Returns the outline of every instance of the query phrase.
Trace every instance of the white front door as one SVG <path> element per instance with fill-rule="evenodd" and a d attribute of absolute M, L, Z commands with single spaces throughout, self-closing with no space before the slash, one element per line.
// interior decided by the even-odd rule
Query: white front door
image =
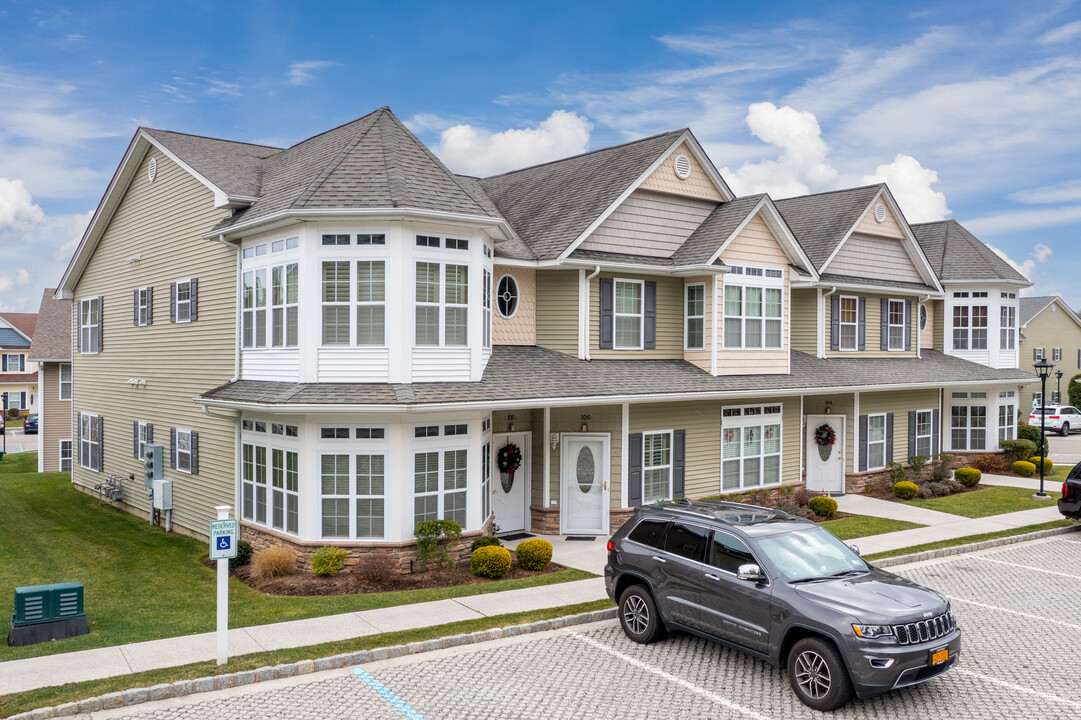
<path fill-rule="evenodd" d="M 823 491 L 829 493 L 844 493 L 845 487 L 845 415 L 826 415 L 806 415 L 805 445 L 806 451 L 806 486 L 809 491 Z M 834 444 L 821 447 L 816 441 L 816 431 L 824 426 L 829 426 L 834 431 Z"/>
<path fill-rule="evenodd" d="M 606 534 L 608 529 L 608 516 L 609 494 L 608 483 L 609 465 L 608 461 L 609 439 L 607 435 L 591 435 L 563 434 L 561 442 L 561 494 L 562 498 L 561 531 L 565 534 Z"/>
<path fill-rule="evenodd" d="M 529 498 L 528 490 L 530 474 L 531 432 L 499 434 L 493 436 L 493 452 L 492 507 L 499 533 L 522 531 L 526 529 L 526 508 Z M 510 443 L 518 448 L 522 457 L 521 466 L 512 474 L 499 472 L 498 458 L 501 450 Z"/>

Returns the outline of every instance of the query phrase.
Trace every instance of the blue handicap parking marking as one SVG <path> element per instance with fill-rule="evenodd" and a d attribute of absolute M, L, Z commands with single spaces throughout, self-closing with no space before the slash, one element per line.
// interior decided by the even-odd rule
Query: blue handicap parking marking
<path fill-rule="evenodd" d="M 222 536 L 218 538 L 218 546 L 217 546 L 219 550 L 226 550 L 230 549 L 231 543 L 231 536 Z"/>

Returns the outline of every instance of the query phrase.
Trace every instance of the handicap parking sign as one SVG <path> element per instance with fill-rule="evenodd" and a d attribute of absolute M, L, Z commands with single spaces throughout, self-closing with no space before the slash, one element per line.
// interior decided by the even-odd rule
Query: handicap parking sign
<path fill-rule="evenodd" d="M 239 531 L 237 520 L 232 519 L 218 520 L 210 522 L 210 551 L 209 555 L 211 559 L 231 559 L 236 557 L 236 549 Z"/>

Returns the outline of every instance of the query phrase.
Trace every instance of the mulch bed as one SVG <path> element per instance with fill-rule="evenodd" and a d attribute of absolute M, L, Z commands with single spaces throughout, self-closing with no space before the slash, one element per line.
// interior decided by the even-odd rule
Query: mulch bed
<path fill-rule="evenodd" d="M 253 577 L 251 564 L 230 570 L 230 575 L 253 588 L 267 594 L 281 596 L 315 596 L 360 594 L 447 587 L 494 582 L 490 579 L 474 576 L 466 566 L 433 569 L 406 574 L 390 573 L 352 573 L 344 571 L 337 576 L 327 578 L 314 576 L 309 571 L 299 570 L 294 574 L 275 578 L 261 579 Z M 501 580 L 513 580 L 560 571 L 567 568 L 551 562 L 545 570 L 537 572 L 527 571 L 513 565 L 509 573 Z M 210 567 L 216 567 L 216 562 L 204 557 L 203 563 Z"/>

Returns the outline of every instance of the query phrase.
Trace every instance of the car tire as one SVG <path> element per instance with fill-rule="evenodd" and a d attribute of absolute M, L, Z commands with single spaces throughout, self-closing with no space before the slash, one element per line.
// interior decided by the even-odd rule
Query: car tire
<path fill-rule="evenodd" d="M 1062 426 L 1059 431 L 1060 436 L 1065 437 L 1069 435 L 1070 430 L 1070 426 L 1068 422 L 1064 422 Z"/>
<path fill-rule="evenodd" d="M 621 594 L 618 605 L 619 620 L 624 632 L 631 641 L 643 644 L 648 644 L 663 638 L 665 634 L 665 628 L 650 592 L 641 585 L 631 585 Z"/>
<path fill-rule="evenodd" d="M 813 709 L 821 711 L 831 711 L 847 703 L 852 698 L 852 685 L 844 664 L 837 650 L 830 642 L 814 637 L 799 640 L 792 648 L 788 655 L 787 666 L 791 688 L 800 701 Z"/>

